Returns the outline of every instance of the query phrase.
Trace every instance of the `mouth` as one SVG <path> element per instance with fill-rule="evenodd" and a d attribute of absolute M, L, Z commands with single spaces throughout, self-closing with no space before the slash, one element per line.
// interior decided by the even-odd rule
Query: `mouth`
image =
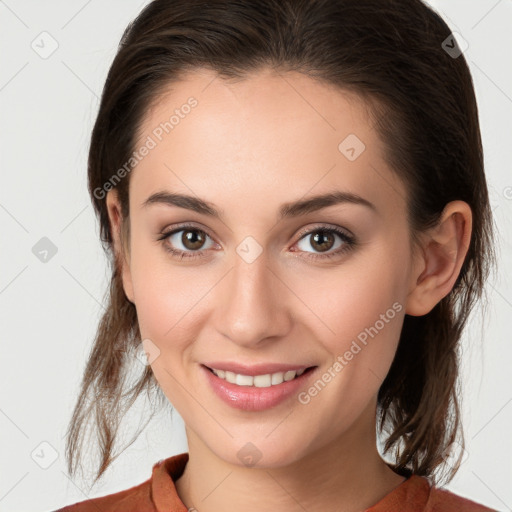
<path fill-rule="evenodd" d="M 220 379 L 232 384 L 239 386 L 262 388 L 266 388 L 280 385 L 284 382 L 288 382 L 297 379 L 303 375 L 313 370 L 316 366 L 305 367 L 295 370 L 280 371 L 271 373 L 254 374 L 252 371 L 250 375 L 246 373 L 239 373 L 232 371 L 214 368 L 204 365 L 203 366 Z"/>
<path fill-rule="evenodd" d="M 307 387 L 313 377 L 317 372 L 318 366 L 307 366 L 293 370 L 263 374 L 245 375 L 200 364 L 201 373 L 205 379 L 205 383 L 215 396 L 219 398 L 226 404 L 233 408 L 249 412 L 255 412 L 267 410 L 288 402 L 302 390 Z"/>

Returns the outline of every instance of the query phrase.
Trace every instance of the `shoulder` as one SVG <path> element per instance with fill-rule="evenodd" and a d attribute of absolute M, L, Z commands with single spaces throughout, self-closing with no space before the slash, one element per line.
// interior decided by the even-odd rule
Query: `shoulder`
<path fill-rule="evenodd" d="M 375 505 L 366 511 L 367 512 L 442 512 L 497 512 L 492 509 L 446 490 L 432 485 L 429 480 L 425 477 L 417 475 L 412 475 Z"/>
<path fill-rule="evenodd" d="M 89 512 L 101 510 L 103 512 L 129 512 L 133 511 L 144 512 L 156 511 L 151 500 L 151 478 L 146 481 L 138 485 L 122 491 L 104 496 L 93 498 L 60 508 L 56 512 Z"/>
<path fill-rule="evenodd" d="M 101 510 L 103 512 L 127 512 L 136 510 L 139 512 L 152 512 L 156 510 L 151 501 L 151 478 L 144 482 L 129 489 L 104 496 L 93 498 L 58 509 L 54 512 L 85 512 Z"/>
<path fill-rule="evenodd" d="M 54 512 L 155 512 L 162 510 L 170 512 L 186 512 L 186 509 L 177 494 L 174 483 L 181 475 L 188 460 L 188 453 L 185 452 L 154 463 L 151 477 L 142 483 L 125 490 L 104 496 L 93 498 L 66 506 Z"/>
<path fill-rule="evenodd" d="M 434 487 L 430 488 L 429 498 L 425 508 L 425 512 L 450 512 L 456 510 L 462 512 L 496 512 L 495 510 L 473 501 L 453 493 L 445 489 Z"/>

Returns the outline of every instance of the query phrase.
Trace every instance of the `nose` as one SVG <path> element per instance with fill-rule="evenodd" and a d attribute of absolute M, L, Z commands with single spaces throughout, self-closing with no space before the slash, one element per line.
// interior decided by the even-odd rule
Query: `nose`
<path fill-rule="evenodd" d="M 269 266 L 268 261 L 263 252 L 255 261 L 249 263 L 237 255 L 234 259 L 234 266 L 216 288 L 214 321 L 216 329 L 219 333 L 238 345 L 248 347 L 256 347 L 281 337 L 285 337 L 292 327 L 292 316 L 289 309 L 292 293 L 278 276 L 278 272 Z"/>

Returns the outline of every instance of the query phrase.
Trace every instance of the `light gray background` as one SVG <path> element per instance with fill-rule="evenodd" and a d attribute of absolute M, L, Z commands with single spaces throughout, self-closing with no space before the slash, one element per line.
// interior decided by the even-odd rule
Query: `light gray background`
<path fill-rule="evenodd" d="M 134 0 L 10 1 L 0 1 L 1 40 L 0 92 L 1 160 L 0 216 L 2 249 L 0 253 L 1 376 L 0 397 L 0 511 L 46 511 L 89 498 L 125 489 L 150 478 L 153 463 L 187 449 L 182 422 L 176 412 L 172 422 L 162 413 L 130 448 L 111 466 L 102 484 L 90 490 L 66 477 L 64 455 L 64 436 L 102 307 L 101 303 L 107 282 L 107 264 L 99 242 L 98 229 L 86 187 L 86 161 L 89 139 L 105 78 L 124 28 L 147 3 Z M 512 108 L 512 2 L 505 0 L 433 0 L 429 3 L 441 13 L 453 31 L 460 33 L 469 44 L 465 54 L 471 68 L 478 99 L 491 200 L 499 232 L 500 260 L 498 277 L 488 285 L 490 305 L 483 324 L 476 313 L 464 339 L 464 396 L 463 407 L 467 457 L 455 479 L 446 488 L 500 510 L 512 510 L 512 381 L 509 368 L 512 356 L 509 322 L 512 312 L 511 265 L 512 215 L 511 130 Z M 59 251 L 43 264 L 31 250 L 42 237 L 48 237 Z M 41 32 L 47 31 L 59 46 L 53 54 L 44 59 L 30 46 L 39 44 L 40 52 L 51 48 L 52 40 Z M 57 458 L 46 470 L 39 465 L 52 462 L 53 449 Z"/>

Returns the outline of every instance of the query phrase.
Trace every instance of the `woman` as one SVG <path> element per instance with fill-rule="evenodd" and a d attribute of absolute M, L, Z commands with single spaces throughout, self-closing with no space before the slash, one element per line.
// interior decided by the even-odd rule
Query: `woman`
<path fill-rule="evenodd" d="M 300 510 L 389 511 L 483 511 L 491 509 L 437 487 L 443 476 L 449 482 L 459 467 L 463 444 L 456 387 L 459 341 L 469 313 L 481 293 L 493 259 L 491 221 L 475 96 L 468 67 L 446 23 L 420 0 L 344 0 L 184 1 L 155 0 L 127 28 L 107 78 L 89 152 L 89 189 L 101 226 L 101 238 L 113 259 L 109 306 L 100 324 L 69 431 L 67 451 L 70 474 L 76 470 L 88 418 L 95 419 L 102 456 L 98 479 L 112 462 L 117 429 L 124 413 L 141 393 L 154 391 L 173 405 L 185 421 L 189 450 L 154 465 L 152 478 L 128 490 L 66 507 L 61 511 L 109 510 L 138 511 Z M 376 426 L 391 460 L 385 461 L 377 448 Z M 132 368 L 144 368 L 131 389 L 126 381 Z M 148 365 L 136 366 L 143 350 Z"/>

